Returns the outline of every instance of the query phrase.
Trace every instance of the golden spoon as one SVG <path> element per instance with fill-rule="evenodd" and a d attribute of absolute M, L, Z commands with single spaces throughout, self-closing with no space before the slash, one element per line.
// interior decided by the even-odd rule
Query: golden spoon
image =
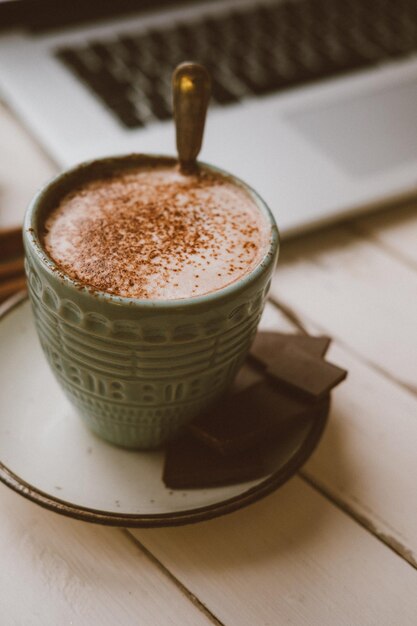
<path fill-rule="evenodd" d="M 200 64 L 191 62 L 186 62 L 179 65 L 174 71 L 172 81 L 174 115 L 176 130 L 176 140 L 179 163 L 181 172 L 188 174 L 196 170 L 196 160 L 201 148 L 204 130 L 207 109 L 211 91 L 211 78 L 205 67 Z"/>

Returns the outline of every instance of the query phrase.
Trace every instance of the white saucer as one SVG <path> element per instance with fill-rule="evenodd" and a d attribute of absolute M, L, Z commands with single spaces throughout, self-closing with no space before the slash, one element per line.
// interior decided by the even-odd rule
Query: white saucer
<path fill-rule="evenodd" d="M 1 306 L 0 325 L 0 371 L 1 391 L 0 440 L 0 480 L 23 496 L 58 513 L 87 521 L 116 526 L 141 527 L 177 525 L 209 519 L 243 507 L 272 491 L 288 480 L 306 460 L 320 439 L 327 417 L 310 423 L 282 443 L 276 470 L 273 474 L 261 479 L 227 487 L 178 491 L 166 488 L 162 480 L 164 452 L 136 452 L 117 448 L 99 439 L 87 429 L 65 397 L 50 371 L 39 344 L 28 300 L 22 295 Z"/>

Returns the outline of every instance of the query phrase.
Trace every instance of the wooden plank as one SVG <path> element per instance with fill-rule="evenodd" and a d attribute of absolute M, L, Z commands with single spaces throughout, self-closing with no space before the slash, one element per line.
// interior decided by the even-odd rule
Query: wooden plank
<path fill-rule="evenodd" d="M 381 245 L 388 251 L 412 266 L 417 269 L 417 198 L 397 206 L 393 206 L 388 209 L 357 220 L 354 224 L 355 228 L 371 237 Z"/>
<path fill-rule="evenodd" d="M 392 378 L 413 389 L 417 389 L 417 360 L 416 337 L 417 301 L 417 272 L 397 259 L 387 254 L 377 245 L 363 237 L 356 236 L 343 227 L 322 232 L 284 244 L 280 261 L 271 289 L 272 295 L 324 331 L 337 338 L 366 360 L 388 373 Z"/>
<path fill-rule="evenodd" d="M 285 624 L 333 626 L 372 625 L 415 624 L 417 611 L 417 572 L 369 533 L 298 478 L 294 478 L 279 491 L 246 509 L 218 519 L 192 526 L 168 529 L 130 531 L 135 538 L 144 545 L 212 611 L 221 622 L 230 626 Z"/>
<path fill-rule="evenodd" d="M 417 398 L 357 358 L 341 346 L 333 342 L 326 358 L 348 369 L 348 379 L 332 392 L 331 417 L 319 448 L 301 472 L 305 476 L 402 555 L 417 567 L 417 500 L 415 496 L 415 477 L 417 473 L 415 446 L 417 439 Z M 265 328 L 288 331 L 292 325 L 270 304 L 266 309 L 261 325 Z"/>
<path fill-rule="evenodd" d="M 334 394 L 332 418 L 319 451 L 307 465 L 305 470 L 326 492 L 345 504 L 359 518 L 366 520 L 369 528 L 417 567 L 417 510 L 416 485 L 417 462 L 415 443 L 417 439 L 417 398 L 356 359 L 341 348 L 335 346 L 329 353 L 329 358 L 349 369 L 349 378 Z"/>
<path fill-rule="evenodd" d="M 41 508 L 19 496 L 0 484 L 0 620 L 1 624 L 44 626 L 48 624 L 75 624 L 79 626 L 127 624 L 160 625 L 205 625 L 213 623 L 149 558 L 134 545 L 128 536 L 118 529 L 95 526 L 62 517 Z"/>

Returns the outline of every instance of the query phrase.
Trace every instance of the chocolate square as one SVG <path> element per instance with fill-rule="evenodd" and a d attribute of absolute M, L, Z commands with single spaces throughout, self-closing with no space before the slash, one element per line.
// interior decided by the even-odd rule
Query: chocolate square
<path fill-rule="evenodd" d="M 272 377 L 275 381 L 289 388 L 297 391 L 313 399 L 318 399 L 328 394 L 331 389 L 347 377 L 347 371 L 340 368 L 333 364 L 328 362 L 321 358 L 312 356 L 308 354 L 304 351 L 293 345 L 287 344 L 281 351 L 279 355 L 267 368 L 267 374 Z"/>
<path fill-rule="evenodd" d="M 191 434 L 187 433 L 169 444 L 166 450 L 163 480 L 168 488 L 179 489 L 202 488 L 229 485 L 247 481 L 262 477 L 267 473 L 260 450 L 256 449 L 243 453 L 227 456 L 221 456 L 212 449 L 194 438 Z"/>
<path fill-rule="evenodd" d="M 264 380 L 257 384 L 251 386 L 240 393 L 228 396 L 222 403 L 188 425 L 189 431 L 197 438 L 213 448 L 221 454 L 232 454 L 247 450 L 269 436 L 283 435 L 293 422 L 308 416 L 311 411 L 311 402 L 280 389 Z"/>
<path fill-rule="evenodd" d="M 312 356 L 324 357 L 330 344 L 331 338 L 324 336 L 314 336 L 298 334 L 289 334 L 270 332 L 258 332 L 252 345 L 250 351 L 250 357 L 259 365 L 266 367 L 277 359 L 280 353 L 286 345 L 292 345 L 306 352 Z"/>

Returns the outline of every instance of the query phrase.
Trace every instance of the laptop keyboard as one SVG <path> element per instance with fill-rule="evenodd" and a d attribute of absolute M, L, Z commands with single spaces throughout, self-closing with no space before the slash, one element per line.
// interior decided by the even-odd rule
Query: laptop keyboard
<path fill-rule="evenodd" d="M 178 22 L 168 27 L 138 33 L 130 32 L 108 39 L 90 41 L 86 44 L 57 49 L 56 55 L 112 112 L 124 127 L 135 128 L 172 117 L 171 88 L 171 74 L 178 63 L 188 60 L 198 61 L 206 65 L 212 76 L 212 98 L 217 105 L 226 106 L 254 96 L 261 96 L 381 63 L 388 59 L 409 55 L 417 50 L 417 0 L 299 0 L 261 4 L 207 17 L 191 22 Z"/>

